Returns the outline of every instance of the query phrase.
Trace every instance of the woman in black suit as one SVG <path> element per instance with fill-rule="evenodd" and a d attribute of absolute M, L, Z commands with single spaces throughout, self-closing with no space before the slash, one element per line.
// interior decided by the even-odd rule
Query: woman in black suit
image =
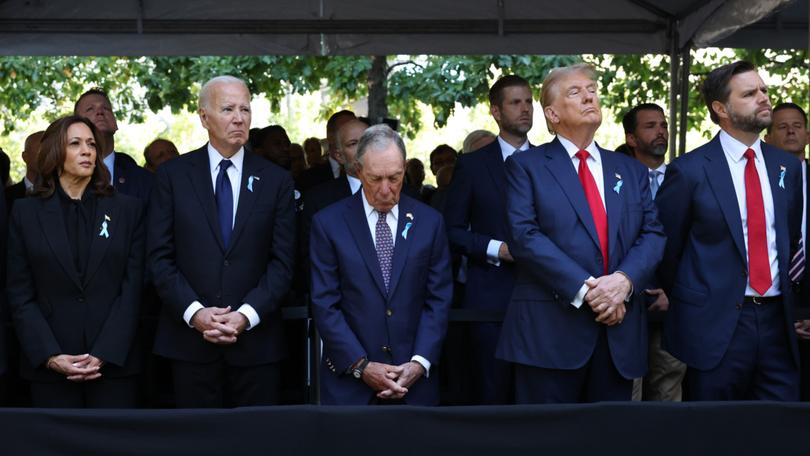
<path fill-rule="evenodd" d="M 68 116 L 53 122 L 44 134 L 38 159 L 38 174 L 32 197 L 20 200 L 14 205 L 9 226 L 7 285 L 9 310 L 22 347 L 21 376 L 31 382 L 32 403 L 36 407 L 132 407 L 136 405 L 136 374 L 139 368 L 133 340 L 137 324 L 144 259 L 144 238 L 141 203 L 136 199 L 115 193 L 97 147 L 101 139 L 93 124 L 84 117 Z"/>

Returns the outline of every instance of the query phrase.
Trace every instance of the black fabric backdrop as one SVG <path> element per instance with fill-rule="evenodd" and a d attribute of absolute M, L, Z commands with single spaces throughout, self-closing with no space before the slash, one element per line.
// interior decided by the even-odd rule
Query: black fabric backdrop
<path fill-rule="evenodd" d="M 140 455 L 278 454 L 283 455 L 447 455 L 562 454 L 566 455 L 641 454 L 690 456 L 699 454 L 724 455 L 810 455 L 810 405 L 766 403 L 688 403 L 678 404 L 624 403 L 583 405 L 418 408 L 406 406 L 353 407 L 285 406 L 220 410 L 110 410 L 0 409 L 0 455 L 32 454 L 90 455 L 95 454 Z"/>

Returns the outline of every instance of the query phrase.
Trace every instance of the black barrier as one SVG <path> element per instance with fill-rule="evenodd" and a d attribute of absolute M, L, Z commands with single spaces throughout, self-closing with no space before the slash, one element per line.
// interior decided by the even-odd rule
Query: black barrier
<path fill-rule="evenodd" d="M 570 455 L 653 454 L 657 456 L 732 455 L 808 455 L 807 431 L 810 427 L 810 404 L 750 403 L 610 403 L 571 405 L 420 408 L 407 406 L 365 407 L 288 406 L 215 410 L 93 410 L 0 409 L 0 452 L 9 455 L 69 455 L 100 454 L 131 455 L 266 455 L 352 455 L 372 452 L 393 455 Z"/>

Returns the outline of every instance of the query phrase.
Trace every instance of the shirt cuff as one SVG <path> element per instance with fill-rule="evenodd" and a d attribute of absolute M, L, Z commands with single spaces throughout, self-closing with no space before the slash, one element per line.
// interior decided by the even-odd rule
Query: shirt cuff
<path fill-rule="evenodd" d="M 248 321 L 248 325 L 245 330 L 248 331 L 250 330 L 260 323 L 260 318 L 258 314 L 252 306 L 244 302 L 236 311 L 240 313 L 246 317 Z"/>
<path fill-rule="evenodd" d="M 193 328 L 193 323 L 192 325 L 191 320 L 196 312 L 205 307 L 199 302 L 195 300 L 188 306 L 183 315 L 183 319 L 190 328 Z"/>
<path fill-rule="evenodd" d="M 424 368 L 425 372 L 424 376 L 427 378 L 429 377 L 429 372 L 431 365 L 431 363 L 425 358 L 419 355 L 413 355 L 411 359 L 411 361 L 416 362 L 422 366 Z"/>
<path fill-rule="evenodd" d="M 495 266 L 500 266 L 499 250 L 503 242 L 498 240 L 493 239 L 489 241 L 487 248 L 487 262 Z"/>
<path fill-rule="evenodd" d="M 575 308 L 580 308 L 582 305 L 586 294 L 590 288 L 587 284 L 583 283 L 582 287 L 579 290 L 571 303 Z M 587 280 L 595 279 L 591 275 Z"/>

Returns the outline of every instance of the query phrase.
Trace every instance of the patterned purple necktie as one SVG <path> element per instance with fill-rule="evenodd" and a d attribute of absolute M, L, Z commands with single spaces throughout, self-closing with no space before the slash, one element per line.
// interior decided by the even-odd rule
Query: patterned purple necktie
<path fill-rule="evenodd" d="M 388 291 L 392 264 L 392 259 L 394 248 L 392 233 L 390 228 L 386 222 L 386 218 L 387 212 L 378 212 L 378 218 L 375 229 L 376 241 L 376 251 L 386 291 Z"/>

